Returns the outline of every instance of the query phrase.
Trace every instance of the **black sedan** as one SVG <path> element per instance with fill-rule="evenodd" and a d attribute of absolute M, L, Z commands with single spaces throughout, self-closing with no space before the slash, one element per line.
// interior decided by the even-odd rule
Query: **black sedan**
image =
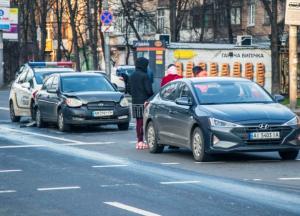
<path fill-rule="evenodd" d="M 240 78 L 216 78 L 205 78 L 183 79 L 174 81 L 163 87 L 160 91 L 150 102 L 145 109 L 144 124 L 146 140 L 150 147 L 150 152 L 155 153 L 159 153 L 163 151 L 165 145 L 191 148 L 196 161 L 208 161 L 211 154 L 231 152 L 264 151 L 278 151 L 282 159 L 296 159 L 300 146 L 300 125 L 299 118 L 289 109 L 278 102 L 284 98 L 280 94 L 273 97 L 257 84 L 251 81 Z"/>
<path fill-rule="evenodd" d="M 43 127 L 45 122 L 56 122 L 60 131 L 68 131 L 71 125 L 92 125 L 113 124 L 117 124 L 120 130 L 129 130 L 130 115 L 128 102 L 122 93 L 118 92 L 114 86 L 108 81 L 106 77 L 100 74 L 82 73 L 68 73 L 64 74 L 56 74 L 49 77 L 45 81 L 42 88 L 36 95 L 36 123 L 38 127 Z"/>

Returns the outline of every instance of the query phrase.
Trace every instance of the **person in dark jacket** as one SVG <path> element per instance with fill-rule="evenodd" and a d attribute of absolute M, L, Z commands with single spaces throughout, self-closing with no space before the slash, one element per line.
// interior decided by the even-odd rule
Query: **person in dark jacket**
<path fill-rule="evenodd" d="M 147 144 L 144 143 L 143 134 L 143 120 L 144 104 L 153 94 L 152 85 L 150 80 L 147 74 L 147 69 L 149 62 L 146 58 L 142 57 L 141 57 L 136 60 L 136 61 L 135 65 L 136 69 L 134 73 L 129 77 L 129 93 L 132 97 L 132 113 L 134 118 L 136 118 L 136 128 L 137 138 L 138 140 L 136 146 L 137 149 L 144 149 L 149 148 Z"/>

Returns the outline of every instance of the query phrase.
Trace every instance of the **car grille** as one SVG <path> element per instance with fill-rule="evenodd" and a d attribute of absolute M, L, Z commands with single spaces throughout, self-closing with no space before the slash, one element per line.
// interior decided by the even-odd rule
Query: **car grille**
<path fill-rule="evenodd" d="M 283 140 L 292 130 L 293 129 L 287 126 L 275 126 L 269 125 L 271 126 L 267 129 L 261 129 L 257 126 L 253 126 L 238 128 L 234 128 L 232 131 L 232 132 L 243 140 L 245 144 L 250 145 L 277 145 L 281 144 Z M 259 140 L 250 140 L 249 137 L 249 133 L 256 132 L 270 132 L 273 131 L 279 131 L 280 133 L 280 139 L 271 139 L 267 140 L 263 139 Z"/>
<path fill-rule="evenodd" d="M 113 110 L 115 107 L 116 103 L 112 101 L 100 101 L 98 102 L 92 102 L 87 104 L 87 108 L 90 110 Z"/>

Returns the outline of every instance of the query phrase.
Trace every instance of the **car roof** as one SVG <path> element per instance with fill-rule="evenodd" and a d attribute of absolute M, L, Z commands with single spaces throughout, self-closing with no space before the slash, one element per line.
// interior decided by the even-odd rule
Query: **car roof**
<path fill-rule="evenodd" d="M 124 65 L 122 66 L 117 66 L 117 69 L 131 69 L 136 67 L 133 65 Z"/>
<path fill-rule="evenodd" d="M 59 74 L 59 76 L 64 77 L 84 77 L 89 76 L 93 77 L 93 76 L 97 77 L 98 76 L 103 76 L 101 77 L 105 76 L 100 73 L 96 73 L 84 72 L 72 72 L 70 73 L 63 73 Z"/>
<path fill-rule="evenodd" d="M 198 77 L 196 78 L 183 78 L 184 81 L 191 83 L 208 82 L 217 82 L 221 81 L 230 82 L 238 82 L 236 81 L 243 82 L 251 82 L 251 80 L 245 78 L 231 77 Z"/>

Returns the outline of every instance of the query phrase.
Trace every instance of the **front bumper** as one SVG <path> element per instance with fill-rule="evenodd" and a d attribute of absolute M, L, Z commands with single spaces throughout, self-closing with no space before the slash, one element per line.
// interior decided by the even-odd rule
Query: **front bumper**
<path fill-rule="evenodd" d="M 85 106 L 83 106 L 79 108 L 72 108 L 65 106 L 63 110 L 64 117 L 67 124 L 76 125 L 99 125 L 112 124 L 129 123 L 130 121 L 130 114 L 129 107 L 124 108 L 119 106 L 108 110 L 113 110 L 113 115 L 109 116 L 101 117 L 94 117 L 93 114 L 94 111 L 101 111 L 100 109 L 98 110 L 93 110 L 89 109 Z"/>
<path fill-rule="evenodd" d="M 206 152 L 214 153 L 235 152 L 248 152 L 269 151 L 292 150 L 300 150 L 300 128 L 287 126 L 273 126 L 266 130 L 261 130 L 257 128 L 253 127 L 229 128 L 212 128 L 210 131 L 210 135 L 209 137 L 210 141 Z M 266 139 L 256 140 L 250 139 L 249 134 L 253 132 L 270 132 L 273 131 L 280 131 L 280 139 Z"/>

